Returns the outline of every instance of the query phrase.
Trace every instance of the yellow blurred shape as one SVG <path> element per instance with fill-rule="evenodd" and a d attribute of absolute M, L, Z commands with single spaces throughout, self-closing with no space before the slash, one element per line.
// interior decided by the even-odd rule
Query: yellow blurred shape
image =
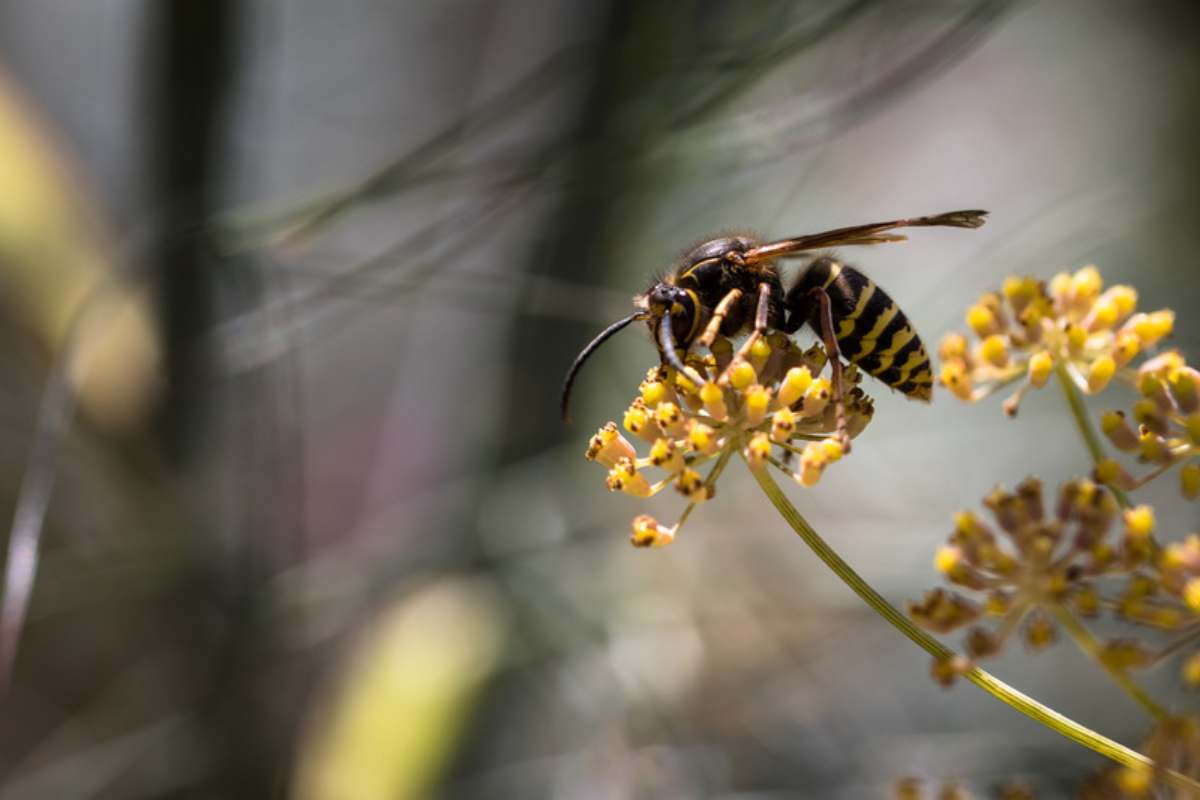
<path fill-rule="evenodd" d="M 311 721 L 298 768 L 297 796 L 303 800 L 400 800 L 427 797 L 458 742 L 477 693 L 498 662 L 507 625 L 496 598 L 478 584 L 462 579 L 445 579 L 405 597 L 383 612 L 354 651 L 335 689 Z"/>
<path fill-rule="evenodd" d="M 144 420 L 157 395 L 160 377 L 160 345 L 147 298 L 116 273 L 113 257 L 99 225 L 72 177 L 67 161 L 56 151 L 50 134 L 0 71 L 0 305 L 43 342 L 54 360 L 71 344 L 68 377 L 82 411 L 93 423 L 110 430 L 127 430 Z"/>

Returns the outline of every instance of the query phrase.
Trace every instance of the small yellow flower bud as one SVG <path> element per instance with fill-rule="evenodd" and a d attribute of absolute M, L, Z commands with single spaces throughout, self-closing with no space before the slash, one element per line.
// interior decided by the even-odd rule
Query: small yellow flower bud
<path fill-rule="evenodd" d="M 1195 500 L 1200 497 L 1200 464 L 1196 463 L 1189 463 L 1182 468 L 1180 474 L 1180 483 L 1181 491 L 1185 498 L 1189 500 Z"/>
<path fill-rule="evenodd" d="M 722 421 L 728 417 L 727 407 L 724 400 L 724 391 L 714 382 L 710 381 L 703 386 L 700 391 L 700 398 L 707 413 L 718 421 Z"/>
<path fill-rule="evenodd" d="M 1133 313 L 1136 307 L 1138 297 L 1138 293 L 1134 287 L 1127 285 L 1122 284 L 1115 285 L 1105 292 L 1105 296 L 1111 299 L 1117 310 L 1118 317 L 1123 318 Z"/>
<path fill-rule="evenodd" d="M 1124 512 L 1127 535 L 1137 538 L 1146 538 L 1152 533 L 1154 526 L 1154 512 L 1151 506 L 1143 504 Z"/>
<path fill-rule="evenodd" d="M 1185 660 L 1181 667 L 1181 675 L 1184 682 L 1190 687 L 1194 688 L 1200 685 L 1200 650 Z"/>
<path fill-rule="evenodd" d="M 640 397 L 635 399 L 624 414 L 623 423 L 625 429 L 651 443 L 662 434 L 648 409 Z"/>
<path fill-rule="evenodd" d="M 1081 326 L 1074 323 L 1067 325 L 1066 332 L 1067 344 L 1068 348 L 1073 355 L 1077 355 L 1081 353 L 1087 341 L 1087 333 Z"/>
<path fill-rule="evenodd" d="M 1088 393 L 1096 393 L 1103 390 L 1112 378 L 1116 370 L 1116 364 L 1113 358 L 1107 355 L 1102 355 L 1090 364 L 1087 379 Z"/>
<path fill-rule="evenodd" d="M 640 388 L 642 398 L 647 407 L 655 407 L 660 403 L 670 399 L 671 392 L 667 384 L 659 380 L 645 381 Z"/>
<path fill-rule="evenodd" d="M 771 346 L 769 342 L 766 338 L 760 337 L 752 344 L 749 353 L 750 357 L 764 361 L 768 358 L 771 352 Z"/>
<path fill-rule="evenodd" d="M 1172 457 L 1167 443 L 1162 437 L 1150 430 L 1144 430 L 1139 440 L 1139 459 L 1145 462 L 1154 463 L 1168 463 Z"/>
<path fill-rule="evenodd" d="M 654 416 L 659 428 L 671 436 L 680 436 L 684 432 L 687 419 L 675 403 L 668 401 L 663 401 L 656 407 Z"/>
<path fill-rule="evenodd" d="M 607 467 L 612 468 L 622 458 L 631 459 L 636 458 L 636 452 L 632 445 L 622 436 L 613 422 L 608 422 L 591 438 L 585 457 L 590 461 L 596 461 Z"/>
<path fill-rule="evenodd" d="M 771 443 L 766 433 L 762 432 L 758 432 L 752 436 L 747 446 L 746 455 L 747 460 L 752 468 L 761 466 L 765 463 L 771 452 Z"/>
<path fill-rule="evenodd" d="M 770 438 L 777 442 L 785 442 L 789 440 L 796 427 L 796 414 L 786 407 L 778 410 L 772 415 L 772 426 L 770 434 Z"/>
<path fill-rule="evenodd" d="M 753 366 L 749 363 L 745 361 L 739 361 L 733 368 L 730 374 L 729 379 L 732 386 L 736 389 L 743 390 L 753 384 L 757 381 L 757 375 Z"/>
<path fill-rule="evenodd" d="M 1099 614 L 1101 602 L 1099 594 L 1094 587 L 1088 586 L 1082 586 L 1073 594 L 1072 598 L 1075 609 L 1080 614 L 1086 617 L 1091 617 Z"/>
<path fill-rule="evenodd" d="M 677 491 L 693 503 L 701 503 L 713 496 L 712 488 L 706 485 L 702 476 L 694 470 L 686 469 L 678 475 L 674 485 Z"/>
<path fill-rule="evenodd" d="M 631 544 L 638 548 L 651 547 L 657 548 L 665 546 L 673 541 L 678 529 L 678 525 L 667 528 L 662 527 L 651 515 L 641 515 L 632 520 Z"/>
<path fill-rule="evenodd" d="M 1072 278 L 1068 273 L 1062 272 L 1053 276 L 1049 284 L 1049 292 L 1058 304 L 1063 304 L 1067 301 L 1072 285 Z"/>
<path fill-rule="evenodd" d="M 719 447 L 719 440 L 715 430 L 711 427 L 702 423 L 693 421 L 688 432 L 688 446 L 693 451 L 705 455 L 709 455 L 716 452 Z"/>
<path fill-rule="evenodd" d="M 1118 366 L 1124 366 L 1137 356 L 1141 349 L 1141 341 L 1137 335 L 1130 331 L 1122 331 L 1116 335 L 1112 351 L 1112 355 Z"/>
<path fill-rule="evenodd" d="M 1053 370 L 1054 363 L 1052 357 L 1047 351 L 1039 350 L 1030 357 L 1028 368 L 1028 375 L 1030 383 L 1034 388 L 1040 388 L 1044 386 Z"/>
<path fill-rule="evenodd" d="M 1125 797 L 1130 797 L 1134 798 L 1148 795 L 1153 785 L 1153 774 L 1149 767 L 1138 765 L 1136 766 L 1124 766 L 1118 769 L 1115 775 L 1115 781 L 1121 794 Z"/>
<path fill-rule="evenodd" d="M 1200 578 L 1193 578 L 1184 585 L 1183 592 L 1183 598 L 1185 602 L 1193 612 L 1200 612 Z"/>
<path fill-rule="evenodd" d="M 980 355 L 983 360 L 998 368 L 1003 367 L 1008 363 L 1009 354 L 1006 338 L 998 334 L 993 334 L 984 339 L 980 346 Z"/>
<path fill-rule="evenodd" d="M 950 545 L 939 548 L 935 554 L 934 563 L 935 569 L 947 577 L 952 578 L 956 571 L 960 570 L 963 564 L 963 553 L 961 549 Z"/>
<path fill-rule="evenodd" d="M 1166 309 L 1146 314 L 1138 314 L 1133 316 L 1127 324 L 1139 338 L 1144 349 L 1150 347 L 1173 332 L 1174 312 Z"/>
<path fill-rule="evenodd" d="M 998 330 L 998 324 L 995 316 L 989 308 L 981 304 L 976 304 L 968 309 L 966 316 L 966 324 L 981 338 L 990 335 Z"/>
<path fill-rule="evenodd" d="M 965 360 L 968 350 L 967 340 L 961 333 L 953 332 L 945 335 L 942 339 L 939 348 L 939 356 L 942 361 L 959 360 Z"/>
<path fill-rule="evenodd" d="M 1036 279 L 1028 277 L 1009 276 L 1004 280 L 1002 290 L 1011 307 L 1019 314 L 1038 295 L 1039 285 Z"/>
<path fill-rule="evenodd" d="M 780 385 L 777 396 L 781 407 L 791 407 L 796 401 L 800 399 L 812 384 L 813 380 L 812 374 L 808 367 L 794 367 L 789 369 Z"/>
<path fill-rule="evenodd" d="M 813 381 L 804 397 L 802 408 L 803 417 L 810 418 L 819 416 L 827 406 L 832 395 L 832 389 L 829 380 L 822 377 Z"/>
<path fill-rule="evenodd" d="M 694 395 L 698 393 L 699 389 L 693 381 L 684 374 L 679 372 L 674 372 L 674 379 L 675 387 L 686 395 Z"/>
<path fill-rule="evenodd" d="M 1181 412 L 1188 414 L 1195 418 L 1200 409 L 1200 371 L 1184 366 L 1172 371 L 1168 379 L 1172 395 Z M 1200 440 L 1193 436 L 1195 442 Z"/>
<path fill-rule="evenodd" d="M 841 442 L 834 438 L 824 439 L 819 444 L 826 463 L 833 463 L 843 457 L 845 451 Z"/>
<path fill-rule="evenodd" d="M 652 447 L 649 454 L 649 459 L 651 464 L 670 473 L 677 473 L 685 467 L 685 460 L 681 451 L 673 440 L 665 438 L 658 438 Z"/>
<path fill-rule="evenodd" d="M 653 493 L 653 489 L 647 480 L 637 471 L 636 467 L 631 459 L 623 458 L 610 471 L 606 483 L 610 491 L 620 491 L 636 497 L 650 497 Z"/>
<path fill-rule="evenodd" d="M 1092 332 L 1108 330 L 1114 327 L 1119 317 L 1119 311 L 1115 302 L 1107 296 L 1101 296 L 1092 307 L 1087 323 L 1088 330 Z"/>
<path fill-rule="evenodd" d="M 1028 618 L 1023 633 L 1026 644 L 1033 650 L 1037 651 L 1045 648 L 1054 642 L 1057 632 L 1055 625 L 1049 618 L 1042 614 L 1036 613 Z"/>
<path fill-rule="evenodd" d="M 749 426 L 756 427 L 765 419 L 767 409 L 770 403 L 771 395 L 770 391 L 761 385 L 755 384 L 746 389 L 744 395 L 746 420 Z"/>
<path fill-rule="evenodd" d="M 1103 284 L 1099 271 L 1094 265 L 1088 265 L 1077 271 L 1072 278 L 1071 285 L 1071 291 L 1074 298 L 1078 301 L 1087 302 L 1098 296 Z"/>
<path fill-rule="evenodd" d="M 951 361 L 943 364 L 940 376 L 941 383 L 957 397 L 962 400 L 970 402 L 973 396 L 971 380 L 964 363 L 960 361 Z"/>
<path fill-rule="evenodd" d="M 1119 411 L 1108 411 L 1101 416 L 1101 430 L 1119 450 L 1130 452 L 1138 448 L 1138 436 L 1129 425 L 1123 412 Z"/>

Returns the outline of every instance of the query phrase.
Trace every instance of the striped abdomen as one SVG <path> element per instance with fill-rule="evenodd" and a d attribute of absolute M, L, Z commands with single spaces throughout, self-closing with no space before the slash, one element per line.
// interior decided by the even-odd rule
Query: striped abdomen
<path fill-rule="evenodd" d="M 814 261 L 802 276 L 794 292 L 820 287 L 829 295 L 836 338 L 843 357 L 886 384 L 912 398 L 927 401 L 931 399 L 933 378 L 929 357 L 916 331 L 898 305 L 872 280 L 855 269 L 828 258 L 822 258 Z M 807 300 L 808 320 L 815 330 L 820 331 L 819 306 L 815 301 Z"/>

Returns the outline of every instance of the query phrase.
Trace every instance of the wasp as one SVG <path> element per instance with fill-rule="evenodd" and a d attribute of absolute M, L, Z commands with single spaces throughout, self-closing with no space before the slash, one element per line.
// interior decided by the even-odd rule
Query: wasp
<path fill-rule="evenodd" d="M 791 335 L 807 323 L 821 339 L 832 367 L 831 385 L 839 436 L 847 446 L 841 357 L 911 399 L 930 401 L 933 378 L 928 354 L 916 331 L 902 310 L 876 283 L 862 273 L 830 256 L 814 257 L 785 291 L 778 260 L 801 257 L 812 251 L 844 245 L 871 245 L 906 240 L 906 236 L 888 232 L 900 228 L 945 226 L 976 229 L 985 222 L 986 210 L 961 210 L 936 215 L 886 221 L 763 243 L 742 235 L 709 239 L 686 253 L 668 274 L 634 298 L 634 312 L 608 326 L 581 350 L 566 375 L 561 399 L 564 422 L 569 419 L 569 397 L 575 380 L 584 363 L 604 342 L 635 321 L 647 321 L 662 363 L 698 382 L 704 382 L 684 363 L 692 346 L 709 347 L 718 334 L 733 337 L 750 332 L 718 382 L 725 382 L 732 367 L 747 354 L 756 340 L 774 329 Z"/>

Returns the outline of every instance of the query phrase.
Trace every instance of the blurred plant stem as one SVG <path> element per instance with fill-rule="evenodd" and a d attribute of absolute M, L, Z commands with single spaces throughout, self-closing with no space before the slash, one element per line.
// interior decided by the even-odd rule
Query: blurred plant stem
<path fill-rule="evenodd" d="M 1092 425 L 1079 390 L 1063 364 L 1056 361 L 1055 372 L 1077 428 L 1088 450 L 1094 466 L 1098 466 L 1106 458 L 1103 447 L 1095 430 Z M 1110 485 L 1106 487 L 1112 492 L 1122 507 L 1127 509 L 1132 507 L 1127 495 L 1119 488 Z"/>
<path fill-rule="evenodd" d="M 973 666 L 962 674 L 965 678 L 1000 701 L 1062 735 L 1131 769 L 1152 769 L 1163 781 L 1192 795 L 1200 795 L 1200 783 L 1178 772 L 1161 767 L 1145 756 L 1082 725 L 1035 700 L 977 667 Z M 923 631 L 884 598 L 843 560 L 808 523 L 789 500 L 765 468 L 751 468 L 751 472 L 767 497 L 791 528 L 833 572 L 879 615 L 908 638 L 938 660 L 952 659 L 956 654 Z"/>
<path fill-rule="evenodd" d="M 1102 646 L 1091 633 L 1076 617 L 1069 609 L 1061 605 L 1055 604 L 1051 608 L 1052 613 L 1086 655 L 1110 675 L 1117 684 L 1157 720 L 1163 720 L 1171 715 L 1161 706 L 1140 686 L 1131 678 L 1126 670 L 1112 664 L 1104 657 Z"/>

